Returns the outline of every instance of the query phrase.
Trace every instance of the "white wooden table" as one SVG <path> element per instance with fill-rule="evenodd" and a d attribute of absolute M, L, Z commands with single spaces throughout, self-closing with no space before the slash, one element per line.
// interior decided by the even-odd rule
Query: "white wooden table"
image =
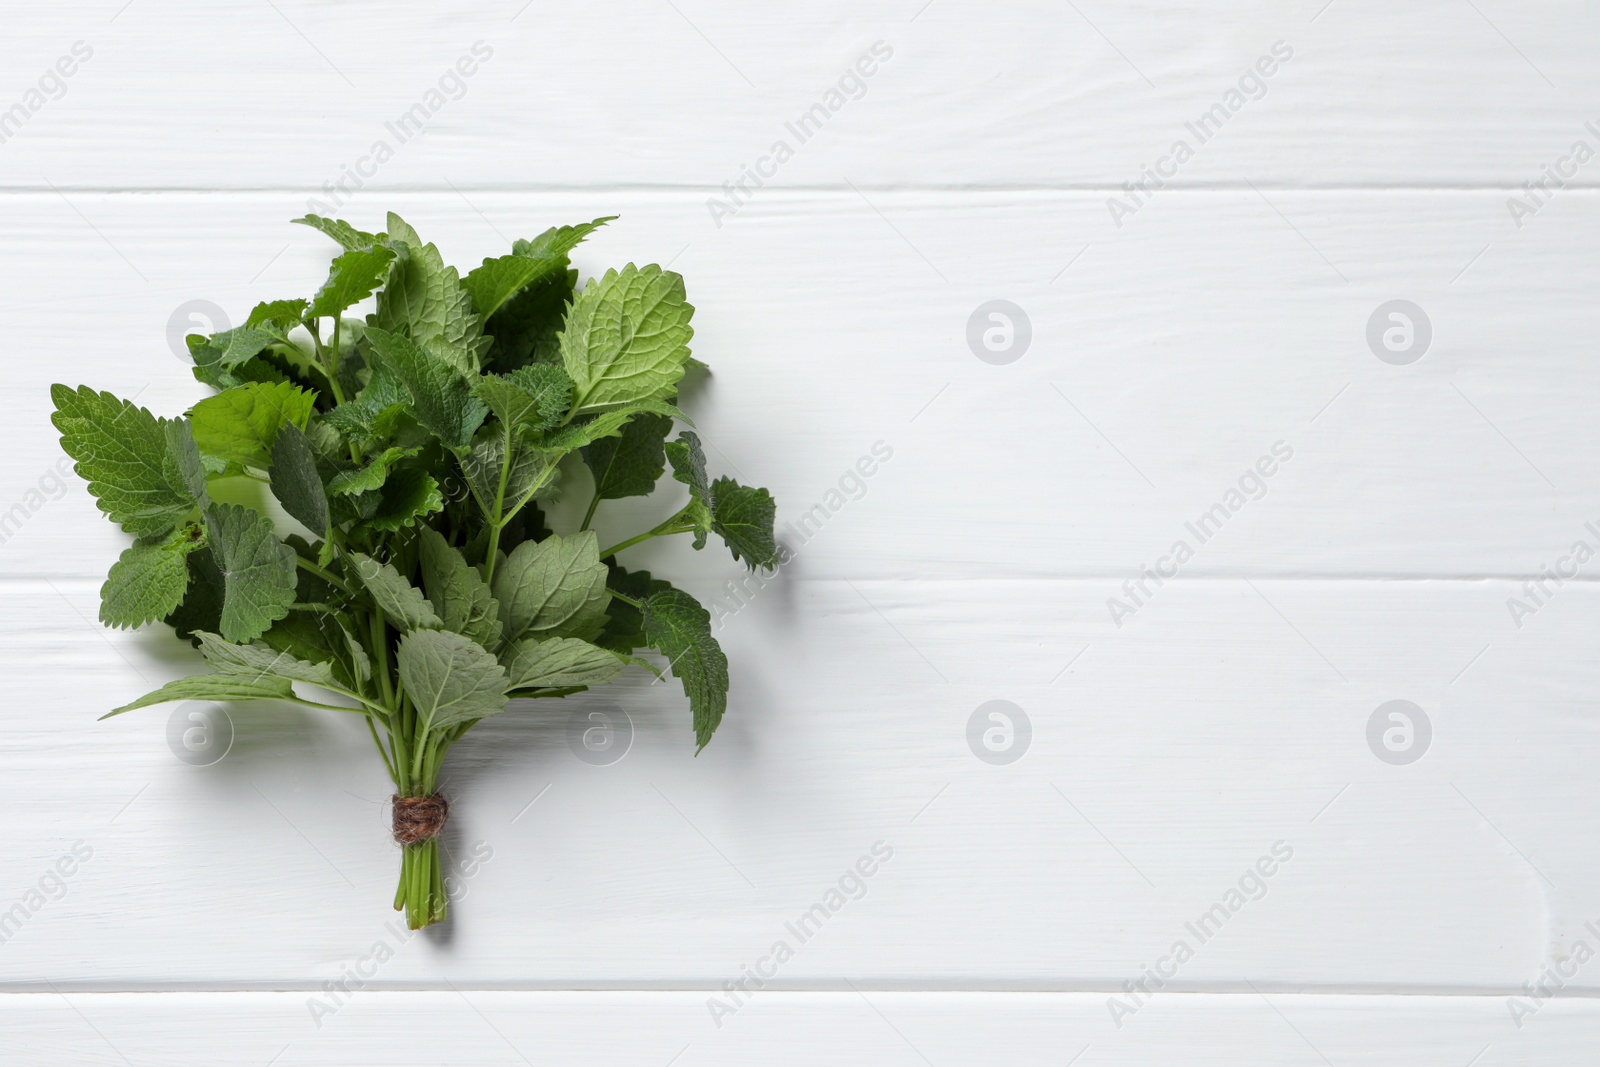
<path fill-rule="evenodd" d="M 1596 250 L 1600 235 L 1600 7 L 1576 2 L 897 2 L 456 3 L 72 1 L 8 12 L 0 53 L 0 324 L 8 385 L 0 435 L 0 645 L 10 689 L 0 717 L 0 1062 L 7 1064 L 1080 1064 L 1590 1064 L 1600 1046 L 1600 660 L 1600 398 Z M 743 604 L 727 593 L 739 565 L 682 543 L 633 551 L 722 607 L 735 688 L 722 732 L 697 760 L 681 692 L 643 680 L 486 723 L 450 757 L 458 897 L 446 929 L 403 938 L 388 908 L 399 859 L 382 826 L 387 783 L 361 726 L 271 705 L 235 709 L 228 755 L 206 767 L 174 759 L 165 708 L 96 724 L 101 712 L 194 667 L 171 633 L 107 631 L 94 622 L 99 581 L 123 542 L 60 460 L 46 387 L 89 382 L 173 415 L 204 393 L 169 347 L 170 328 L 315 289 L 331 246 L 288 221 L 310 207 L 374 228 L 394 208 L 464 267 L 552 224 L 622 215 L 575 255 L 581 270 L 659 261 L 686 275 L 711 385 L 687 399 L 719 468 L 774 490 L 798 558 Z M 597 767 L 568 748 L 570 713 L 626 710 L 635 730 L 625 758 Z M 602 529 L 627 535 L 665 504 L 640 500 L 603 507 Z"/>

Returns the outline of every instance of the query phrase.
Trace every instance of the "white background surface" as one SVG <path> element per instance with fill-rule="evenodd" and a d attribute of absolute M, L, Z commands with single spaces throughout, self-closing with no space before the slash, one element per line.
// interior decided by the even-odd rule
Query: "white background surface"
<path fill-rule="evenodd" d="M 0 549 L 0 646 L 12 692 L 0 708 L 0 908 L 22 898 L 78 840 L 94 855 L 0 950 L 0 1060 L 8 1064 L 1068 1064 L 1582 1064 L 1600 1047 L 1600 961 L 1578 967 L 1551 1004 L 1523 987 L 1600 949 L 1596 686 L 1600 559 L 1517 624 L 1506 602 L 1600 523 L 1594 282 L 1598 161 L 1517 225 L 1506 203 L 1581 139 L 1600 151 L 1599 9 L 1580 3 L 926 3 L 723 3 L 200 3 L 57 3 L 6 16 L 0 112 L 80 40 L 94 55 L 0 150 L 0 315 L 8 379 L 0 508 L 23 507 Z M 488 852 L 443 929 L 401 942 L 386 925 L 399 859 L 382 826 L 387 783 L 361 727 L 271 705 L 240 708 L 228 758 L 196 769 L 168 751 L 165 708 L 96 724 L 98 714 L 194 666 L 171 634 L 107 632 L 94 622 L 99 581 L 123 542 L 74 477 L 56 489 L 47 385 L 90 383 L 173 415 L 204 393 L 167 346 L 168 317 L 189 300 L 212 300 L 238 321 L 255 302 L 314 291 L 332 245 L 288 223 L 480 40 L 494 55 L 338 212 L 369 229 L 395 208 L 464 269 L 553 224 L 621 214 L 574 257 L 584 274 L 633 260 L 684 272 L 712 382 L 687 400 L 722 470 L 775 491 L 781 522 L 795 522 L 880 440 L 894 454 L 764 591 L 719 630 L 735 672 L 728 719 L 697 760 L 680 691 L 643 681 L 480 725 L 447 765 L 453 853 Z M 706 1005 L 879 840 L 895 855 L 736 1015 L 715 1021 Z M 748 203 L 717 225 L 706 204 L 879 40 L 894 54 Z M 1152 1001 L 1118 1025 L 1107 1005 L 1280 840 L 1294 855 Z M 1294 455 L 1192 560 L 1119 627 L 1106 606 L 1278 441 Z M 1281 40 L 1294 54 L 1150 202 L 1116 226 L 1106 205 Z M 631 713 L 637 735 L 626 759 L 594 768 L 566 748 L 566 715 L 612 702 Z M 1016 363 L 991 366 L 967 348 L 968 315 L 996 297 L 1025 309 L 1034 340 Z M 1393 767 L 1367 748 L 1368 716 L 1394 698 L 1423 707 L 1434 734 L 1422 760 Z M 1418 363 L 1382 363 L 1366 345 L 1368 316 L 1392 298 L 1422 306 L 1434 337 Z M 1015 764 L 981 763 L 965 741 L 969 715 L 995 698 L 1025 709 L 1033 741 Z M 709 601 L 741 570 L 724 555 L 675 543 L 631 552 Z M 312 1012 L 321 990 L 385 943 L 392 958 L 331 1016 Z M 606 503 L 602 532 L 626 537 L 672 504 Z"/>

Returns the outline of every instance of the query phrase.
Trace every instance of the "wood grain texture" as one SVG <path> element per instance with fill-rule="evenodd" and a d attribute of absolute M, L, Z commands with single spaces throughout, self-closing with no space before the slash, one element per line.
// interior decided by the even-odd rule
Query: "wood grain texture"
<path fill-rule="evenodd" d="M 0 722 L 0 1059 L 7 1063 L 1070 1063 L 1587 1064 L 1600 1026 L 1600 864 L 1595 849 L 1600 533 L 1593 248 L 1600 233 L 1599 163 L 1569 164 L 1578 140 L 1600 152 L 1595 7 L 1576 3 L 1114 3 L 618 4 L 262 4 L 73 0 L 10 18 L 0 49 L 0 316 L 11 405 L 0 425 L 0 648 L 10 685 Z M 549 225 L 621 213 L 575 256 L 584 274 L 632 260 L 681 270 L 696 308 L 694 350 L 716 373 L 686 397 L 717 471 L 773 488 L 794 562 L 763 585 L 719 553 L 659 542 L 629 552 L 712 604 L 735 677 L 726 724 L 698 759 L 681 692 L 646 678 L 483 723 L 446 763 L 456 900 L 448 928 L 409 938 L 387 923 L 399 856 L 385 833 L 387 782 L 359 723 L 271 704 L 234 708 L 227 757 L 203 768 L 175 758 L 171 707 L 95 724 L 100 713 L 197 666 L 172 636 L 97 625 L 98 582 L 124 543 L 61 460 L 46 398 L 51 382 L 91 383 L 172 415 L 204 395 L 172 348 L 172 330 L 238 323 L 255 302 L 314 291 L 333 246 L 287 219 L 319 209 L 374 226 L 392 207 L 464 269 Z M 1391 365 L 1369 347 L 1369 320 L 1397 298 L 1422 307 L 1433 336 L 1419 362 Z M 967 338 L 974 310 L 998 298 L 1024 309 L 1032 342 L 1014 363 L 985 363 Z M 1415 702 L 1432 729 L 1422 759 L 1393 765 L 1371 748 L 1372 720 L 1393 699 Z M 1003 766 L 981 760 L 982 705 L 999 699 L 1026 715 L 1025 755 Z M 624 758 L 596 767 L 570 745 L 597 713 L 633 724 Z M 660 520 L 669 504 L 629 499 L 600 507 L 601 536 L 625 537 Z M 706 1003 L 749 972 L 766 985 L 719 1028 Z M 795 150 L 757 187 L 728 191 L 779 139 Z M 1143 176 L 1180 138 L 1195 150 L 1161 185 Z M 62 83 L 39 80 L 79 40 L 91 52 Z M 1239 80 L 1280 41 L 1285 52 L 1259 92 Z M 313 1009 L 339 981 L 360 988 L 332 1017 Z M 382 140 L 393 153 L 356 182 L 345 176 Z M 1203 139 L 1189 126 L 1219 103 L 1228 117 Z M 827 96 L 861 56 L 873 72 Z M 1129 983 L 1165 978 L 1148 1006 Z M 582 493 L 551 515 L 575 523 Z"/>
<path fill-rule="evenodd" d="M 332 1063 L 378 1067 L 395 1061 L 388 1049 L 404 1047 L 404 1062 L 422 1067 L 469 1063 L 491 1066 L 552 1062 L 712 1065 L 850 1063 L 958 1067 L 1005 1063 L 1023 1067 L 1240 1064 L 1249 1067 L 1326 1063 L 1364 1067 L 1402 1067 L 1420 1062 L 1540 1065 L 1587 1062 L 1597 1021 L 1593 1001 L 1554 1000 L 1516 1029 L 1497 999 L 1424 997 L 1169 994 L 1117 1029 L 1109 1022 L 1102 998 L 1093 995 L 902 993 L 863 986 L 857 991 L 830 993 L 759 992 L 719 1028 L 710 1019 L 703 993 L 518 993 L 466 990 L 406 993 L 357 991 L 333 1014 L 312 1018 L 309 993 L 0 995 L 0 1049 L 10 1062 L 98 1064 L 158 1063 L 179 1067 L 303 1067 Z"/>
<path fill-rule="evenodd" d="M 600 2 L 546 6 L 517 0 L 400 8 L 373 0 L 329 6 L 294 0 L 219 10 L 198 0 L 120 5 L 79 0 L 31 15 L 2 46 L 17 97 L 79 39 L 95 54 L 0 152 L 0 183 L 15 187 L 318 188 L 360 168 L 380 188 L 568 187 L 685 185 L 708 197 L 786 138 L 795 153 L 773 180 L 780 185 L 1122 187 L 1186 136 L 1197 152 L 1177 180 L 1188 183 L 1522 186 L 1586 134 L 1598 82 L 1587 45 L 1600 30 L 1600 14 L 1579 0 L 1523 5 L 1493 0 L 1473 4 L 1224 0 L 1189 5 L 891 0 L 786 6 L 699 0 L 653 5 Z M 787 130 L 880 40 L 893 54 L 804 141 Z M 1221 102 L 1279 41 L 1293 56 L 1260 84 L 1248 83 L 1218 134 L 1203 144 L 1185 128 Z M 493 54 L 469 77 L 438 86 L 479 40 Z M 397 124 L 419 102 L 431 111 L 417 135 Z M 386 163 L 361 164 L 381 140 L 395 153 Z M 1592 167 L 1575 178 L 1593 187 Z"/>

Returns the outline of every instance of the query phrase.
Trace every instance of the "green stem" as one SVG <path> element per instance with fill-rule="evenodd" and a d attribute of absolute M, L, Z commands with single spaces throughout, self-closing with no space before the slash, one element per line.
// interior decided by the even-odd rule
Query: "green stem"
<path fill-rule="evenodd" d="M 328 582 L 348 594 L 354 595 L 354 590 L 341 579 L 316 564 L 297 555 L 296 560 L 297 565 L 308 572 Z"/>
<path fill-rule="evenodd" d="M 619 600 L 638 609 L 642 609 L 644 605 L 641 601 L 630 597 L 619 592 L 613 589 L 607 588 L 606 591 L 613 599 Z"/>
<path fill-rule="evenodd" d="M 580 527 L 580 532 L 588 530 L 591 522 L 595 514 L 601 498 L 597 489 L 591 500 Z"/>
<path fill-rule="evenodd" d="M 605 559 L 621 551 L 655 537 L 672 535 L 689 532 L 696 528 L 694 524 L 684 525 L 680 520 L 680 515 L 675 515 L 653 529 L 617 544 L 600 552 L 598 557 Z"/>

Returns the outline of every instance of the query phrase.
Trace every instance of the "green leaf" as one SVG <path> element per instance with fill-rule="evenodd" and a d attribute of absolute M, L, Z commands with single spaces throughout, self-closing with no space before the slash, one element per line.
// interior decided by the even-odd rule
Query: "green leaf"
<path fill-rule="evenodd" d="M 427 471 L 414 467 L 401 467 L 393 470 L 378 492 L 378 503 L 372 513 L 362 520 L 364 526 L 373 530 L 392 532 L 406 528 L 421 518 L 444 509 L 444 500 L 439 484 Z"/>
<path fill-rule="evenodd" d="M 668 660 L 672 674 L 679 679 L 690 702 L 698 750 L 708 743 L 725 713 L 729 682 L 727 658 L 711 633 L 709 612 L 688 594 L 676 589 L 654 592 L 644 603 L 644 630 L 648 645 L 662 653 Z"/>
<path fill-rule="evenodd" d="M 569 636 L 592 640 L 602 631 L 608 597 L 605 591 L 607 569 L 598 559 L 598 543 L 593 530 L 566 537 L 553 535 L 540 542 L 525 541 L 517 546 L 493 574 L 493 594 L 499 603 L 506 641 L 511 642 L 527 636 L 540 637 Z"/>
<path fill-rule="evenodd" d="M 444 625 L 433 605 L 422 592 L 405 579 L 392 565 L 382 564 L 363 553 L 353 552 L 349 556 L 354 562 L 355 574 L 393 625 L 402 631 L 438 629 Z"/>
<path fill-rule="evenodd" d="M 474 307 L 485 320 L 517 292 L 566 270 L 568 263 L 568 255 L 585 237 L 617 216 L 610 216 L 579 225 L 553 228 L 531 241 L 516 241 L 512 255 L 486 259 L 463 279 L 463 285 L 472 296 Z"/>
<path fill-rule="evenodd" d="M 342 471 L 328 481 L 328 491 L 335 494 L 350 494 L 376 490 L 384 484 L 393 465 L 402 459 L 416 455 L 421 449 L 415 448 L 389 447 L 379 454 L 373 456 L 365 466 L 351 470 Z"/>
<path fill-rule="evenodd" d="M 204 457 L 224 463 L 232 462 L 263 469 L 270 467 L 271 450 L 279 428 L 289 423 L 303 430 L 311 413 L 315 395 L 289 383 L 252 383 L 232 388 L 199 402 L 188 412 L 196 444 Z"/>
<path fill-rule="evenodd" d="M 329 515 L 327 495 L 317 469 L 316 456 L 304 433 L 291 423 L 282 427 L 276 434 L 271 453 L 270 486 L 274 495 L 283 506 L 286 512 L 318 536 L 326 536 L 329 528 Z"/>
<path fill-rule="evenodd" d="M 523 431 L 542 432 L 559 424 L 570 403 L 573 385 L 561 367 L 549 364 L 526 366 L 503 377 L 491 374 L 480 377 L 473 385 L 473 392 L 488 404 L 489 408 L 502 423 Z"/>
<path fill-rule="evenodd" d="M 519 239 L 513 243 L 513 251 L 515 255 L 537 259 L 547 258 L 554 255 L 567 255 L 585 238 L 620 216 L 606 216 L 578 225 L 551 227 L 533 239 Z"/>
<path fill-rule="evenodd" d="M 294 610 L 275 623 L 258 640 L 274 651 L 315 666 L 325 666 L 342 688 L 353 693 L 358 687 L 356 679 L 365 670 L 370 678 L 370 661 L 363 650 L 357 657 L 349 635 L 335 616 L 322 612 Z M 303 582 L 300 597 L 306 600 L 306 590 Z"/>
<path fill-rule="evenodd" d="M 490 650 L 499 646 L 503 630 L 499 605 L 477 569 L 468 564 L 460 551 L 450 545 L 442 535 L 433 529 L 423 529 L 419 540 L 421 573 L 426 594 L 440 616 L 445 629 L 462 634 Z"/>
<path fill-rule="evenodd" d="M 392 369 L 410 393 L 412 409 L 420 422 L 452 449 L 463 449 L 471 442 L 472 436 L 487 414 L 488 407 L 471 392 L 469 384 L 456 367 L 436 357 L 409 338 L 374 327 L 368 327 L 367 336 L 374 349 Z"/>
<path fill-rule="evenodd" d="M 681 514 L 695 524 L 696 529 L 693 547 L 700 550 L 706 542 L 706 536 L 713 524 L 713 500 L 707 474 L 705 457 L 697 435 L 690 431 L 682 431 L 678 439 L 665 445 L 665 451 L 673 469 L 673 478 L 689 487 L 692 499 Z"/>
<path fill-rule="evenodd" d="M 603 500 L 645 495 L 651 492 L 665 470 L 664 442 L 674 423 L 668 415 L 639 414 L 626 424 L 619 435 L 599 439 L 583 448 L 583 458 L 593 475 L 597 499 Z"/>
<path fill-rule="evenodd" d="M 164 538 L 140 540 L 123 552 L 111 569 L 101 591 L 100 621 L 112 627 L 136 627 L 171 614 L 182 602 L 189 583 L 187 555 L 205 546 L 203 530 L 195 523 L 174 530 Z"/>
<path fill-rule="evenodd" d="M 726 543 L 736 561 L 743 559 L 752 570 L 758 566 L 773 567 L 779 562 L 774 530 L 775 502 L 768 489 L 742 486 L 731 478 L 720 477 L 712 485 L 712 528 Z"/>
<path fill-rule="evenodd" d="M 613 598 L 607 609 L 607 623 L 595 643 L 623 655 L 646 646 L 642 611 L 629 602 Z M 648 571 L 630 571 L 609 559 L 607 587 L 641 604 L 653 593 L 673 588 L 668 582 L 652 577 Z"/>
<path fill-rule="evenodd" d="M 606 411 L 586 420 L 565 426 L 545 437 L 542 444 L 546 448 L 564 453 L 583 447 L 597 440 L 618 435 L 633 418 L 642 414 L 653 414 L 688 420 L 686 416 L 674 406 L 663 401 L 647 401 Z"/>
<path fill-rule="evenodd" d="M 388 363 L 380 361 L 372 366 L 368 381 L 354 398 L 326 413 L 322 418 L 347 440 L 362 442 L 385 439 L 392 435 L 404 412 L 411 402 L 411 395 L 404 382 Z"/>
<path fill-rule="evenodd" d="M 196 633 L 202 655 L 218 673 L 241 676 L 272 676 L 309 683 L 336 690 L 343 689 L 328 663 L 310 662 L 262 644 L 240 644 L 232 643 L 215 634 L 202 631 Z"/>
<path fill-rule="evenodd" d="M 366 248 L 385 240 L 385 235 L 367 233 L 359 230 L 342 220 L 331 219 L 313 214 L 309 214 L 302 218 L 291 220 L 295 224 L 307 225 L 325 234 L 349 250 Z"/>
<path fill-rule="evenodd" d="M 187 589 L 181 604 L 163 620 L 173 627 L 180 638 L 193 639 L 194 633 L 200 630 L 215 631 L 220 628 L 225 592 L 225 581 L 210 546 L 198 549 L 187 556 Z"/>
<path fill-rule="evenodd" d="M 494 427 L 486 427 L 477 437 L 470 452 L 461 458 L 462 470 L 470 489 L 486 516 L 494 517 L 506 447 L 505 434 Z M 555 465 L 561 455 L 531 448 L 514 440 L 512 448 L 512 466 L 506 477 L 504 504 L 507 510 L 532 493 L 535 497 L 548 496 L 554 489 L 559 471 Z"/>
<path fill-rule="evenodd" d="M 295 696 L 290 679 L 271 676 L 248 676 L 220 673 L 214 673 L 178 679 L 108 713 L 102 719 L 151 705 L 174 701 L 189 700 L 240 701 L 266 699 L 294 700 Z"/>
<path fill-rule="evenodd" d="M 249 508 L 230 504 L 213 504 L 204 513 L 209 541 L 223 579 L 224 593 L 219 630 L 229 641 L 248 642 L 259 636 L 276 620 L 285 616 L 296 595 L 295 550 L 278 540 L 270 520 Z"/>
<path fill-rule="evenodd" d="M 206 472 L 187 419 L 162 420 L 167 449 L 165 472 L 169 484 L 187 494 L 196 505 L 203 508 L 209 503 Z"/>
<path fill-rule="evenodd" d="M 482 356 L 492 342 L 482 336 L 483 322 L 473 310 L 472 298 L 463 287 L 456 269 L 445 265 L 436 246 L 422 243 L 416 232 L 393 212 L 387 217 L 390 242 L 400 242 L 388 282 L 379 295 L 375 312 L 368 319 L 369 324 L 394 334 L 403 334 L 464 374 L 477 374 Z"/>
<path fill-rule="evenodd" d="M 103 513 L 133 535 L 146 536 L 164 533 L 186 516 L 194 505 L 188 489 L 168 478 L 169 447 L 164 423 L 145 409 L 85 386 L 75 391 L 63 385 L 52 385 L 51 394 L 56 408 L 52 421 L 61 434 L 61 442 Z"/>
<path fill-rule="evenodd" d="M 593 410 L 671 396 L 682 376 L 693 331 L 689 323 L 693 310 L 686 300 L 682 277 L 653 265 L 640 269 L 630 263 L 622 272 L 612 271 L 588 284 L 570 309 L 560 341 L 561 358 L 575 385 L 573 411 Z"/>
<path fill-rule="evenodd" d="M 334 317 L 370 296 L 375 288 L 380 285 L 388 274 L 396 257 L 392 249 L 379 245 L 350 250 L 332 260 L 329 277 L 313 298 L 309 312 L 312 318 Z"/>
<path fill-rule="evenodd" d="M 623 670 L 626 660 L 611 651 L 575 638 L 552 638 L 547 640 L 525 639 L 507 648 L 502 655 L 509 678 L 508 689 L 599 685 L 608 682 Z"/>
<path fill-rule="evenodd" d="M 398 643 L 397 660 L 400 679 L 417 712 L 420 736 L 501 712 L 506 707 L 506 672 L 492 654 L 466 636 L 443 630 L 420 630 L 405 634 Z"/>
<path fill-rule="evenodd" d="M 270 326 L 284 333 L 300 323 L 307 309 L 307 302 L 303 299 L 288 299 L 259 303 L 251 312 L 245 324 L 248 327 Z"/>
<path fill-rule="evenodd" d="M 493 339 L 489 362 L 493 368 L 502 372 L 541 363 L 560 364 L 559 338 L 568 306 L 573 300 L 578 272 L 568 269 L 530 286 L 505 303 L 486 325 L 486 331 Z"/>

